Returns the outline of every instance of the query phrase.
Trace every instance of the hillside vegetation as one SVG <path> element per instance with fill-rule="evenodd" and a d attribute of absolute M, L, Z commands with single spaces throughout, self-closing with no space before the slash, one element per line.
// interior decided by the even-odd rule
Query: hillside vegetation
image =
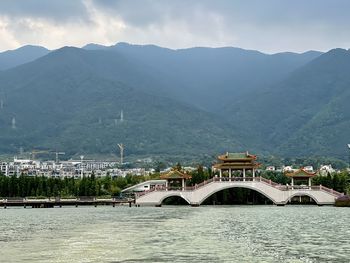
<path fill-rule="evenodd" d="M 125 143 L 129 155 L 170 155 L 197 156 L 203 154 L 210 155 L 225 151 L 242 151 L 247 149 L 253 152 L 283 156 L 324 156 L 345 157 L 350 127 L 349 89 L 350 81 L 350 54 L 348 50 L 336 49 L 323 54 L 312 51 L 301 54 L 285 53 L 271 55 L 235 48 L 197 48 L 174 50 L 153 46 L 140 46 L 121 43 L 110 47 L 87 45 L 83 49 L 67 47 L 51 52 L 36 48 L 30 62 L 19 51 L 10 54 L 22 59 L 0 73 L 0 97 L 1 101 L 0 116 L 0 153 L 16 153 L 21 146 L 28 151 L 35 149 L 63 150 L 72 155 L 87 153 L 105 155 L 115 153 L 117 143 Z M 1 52 L 0 65 L 6 60 Z M 121 121 L 121 110 L 125 117 Z"/>

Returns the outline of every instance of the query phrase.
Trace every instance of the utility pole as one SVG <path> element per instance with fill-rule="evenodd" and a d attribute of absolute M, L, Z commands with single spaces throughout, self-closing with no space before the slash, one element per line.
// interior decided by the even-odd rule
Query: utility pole
<path fill-rule="evenodd" d="M 123 165 L 123 159 L 124 149 L 124 145 L 122 144 L 118 144 L 118 146 L 120 150 L 120 164 Z"/>
<path fill-rule="evenodd" d="M 19 155 L 22 156 L 23 156 L 24 149 L 22 148 L 24 147 L 20 147 L 19 150 Z"/>
<path fill-rule="evenodd" d="M 11 123 L 11 125 L 12 129 L 16 129 L 16 121 L 15 117 L 13 117 Z"/>
<path fill-rule="evenodd" d="M 348 153 L 348 172 L 350 172 L 350 144 L 347 144 L 349 152 Z"/>
<path fill-rule="evenodd" d="M 121 110 L 120 117 L 120 122 L 123 122 L 124 121 L 123 110 Z"/>

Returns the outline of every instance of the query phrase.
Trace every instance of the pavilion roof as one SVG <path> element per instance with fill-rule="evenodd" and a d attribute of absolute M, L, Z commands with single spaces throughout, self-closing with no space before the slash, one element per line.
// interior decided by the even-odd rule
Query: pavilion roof
<path fill-rule="evenodd" d="M 248 169 L 257 168 L 262 165 L 261 164 L 256 162 L 247 163 L 245 162 L 220 162 L 222 163 L 217 163 L 213 165 L 214 168 L 221 169 L 230 169 L 228 168 L 236 169 L 234 168 L 241 169 L 245 168 Z"/>
<path fill-rule="evenodd" d="M 306 171 L 303 167 L 293 172 L 286 172 L 285 175 L 289 177 L 303 177 L 307 178 L 312 177 L 316 175 L 316 173 L 314 173 Z"/>
<path fill-rule="evenodd" d="M 231 153 L 227 152 L 226 154 L 218 156 L 218 159 L 223 160 L 235 160 L 252 159 L 256 160 L 256 155 L 249 154 L 247 150 L 246 152 L 240 153 Z"/>
<path fill-rule="evenodd" d="M 170 172 L 165 173 L 160 176 L 161 179 L 191 179 L 192 177 L 192 176 L 182 172 L 176 169 L 173 169 L 169 171 Z"/>

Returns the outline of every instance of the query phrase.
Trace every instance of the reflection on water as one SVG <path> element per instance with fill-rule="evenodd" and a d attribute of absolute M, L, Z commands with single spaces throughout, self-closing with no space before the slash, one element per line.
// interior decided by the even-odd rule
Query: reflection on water
<path fill-rule="evenodd" d="M 350 209 L 344 208 L 308 206 L 288 206 L 284 207 L 266 206 L 203 206 L 198 208 L 188 207 L 134 208 L 122 207 L 95 207 L 39 209 L 10 208 L 0 210 L 0 262 L 294 262 L 349 262 L 350 248 L 350 230 L 348 226 L 350 215 Z"/>

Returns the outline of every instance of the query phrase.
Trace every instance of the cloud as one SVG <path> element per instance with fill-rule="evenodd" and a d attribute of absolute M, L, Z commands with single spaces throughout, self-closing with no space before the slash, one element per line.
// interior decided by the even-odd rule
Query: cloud
<path fill-rule="evenodd" d="M 10 17 L 14 19 L 22 18 L 24 17 L 29 18 L 39 18 L 54 22 L 58 24 L 67 22 L 68 21 L 88 21 L 89 19 L 88 14 L 83 1 L 77 0 L 50 0 L 52 1 L 44 0 L 0 0 L 0 15 Z"/>
<path fill-rule="evenodd" d="M 235 1 L 227 0 L 122 0 L 25 0 L 1 0 L 0 5 L 0 34 L 2 41 L 0 49 L 15 48 L 21 45 L 30 44 L 36 44 L 45 46 L 49 48 L 56 48 L 66 45 L 81 46 L 90 42 L 110 45 L 120 41 L 142 44 L 155 44 L 172 48 L 179 48 L 195 46 L 236 46 L 244 48 L 261 50 L 266 52 L 289 51 L 303 51 L 311 49 L 326 50 L 336 47 L 348 47 L 350 42 L 350 17 L 347 13 L 350 8 L 350 1 L 342 0 L 295 0 L 291 1 L 269 0 L 239 0 Z"/>
<path fill-rule="evenodd" d="M 4 50 L 10 49 L 14 47 L 19 46 L 19 42 L 14 38 L 12 34 L 9 33 L 6 29 L 6 21 L 0 20 L 0 38 L 1 40 L 0 47 Z"/>

